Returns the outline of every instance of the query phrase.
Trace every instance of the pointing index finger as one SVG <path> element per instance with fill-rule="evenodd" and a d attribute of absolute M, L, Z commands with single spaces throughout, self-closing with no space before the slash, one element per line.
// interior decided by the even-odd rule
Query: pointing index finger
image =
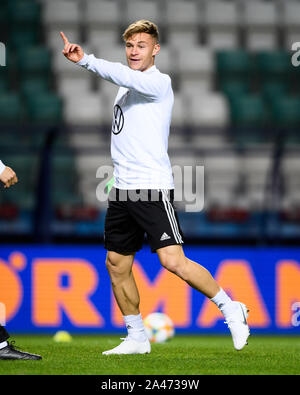
<path fill-rule="evenodd" d="M 69 43 L 68 39 L 67 38 L 61 30 L 60 34 L 65 44 Z"/>

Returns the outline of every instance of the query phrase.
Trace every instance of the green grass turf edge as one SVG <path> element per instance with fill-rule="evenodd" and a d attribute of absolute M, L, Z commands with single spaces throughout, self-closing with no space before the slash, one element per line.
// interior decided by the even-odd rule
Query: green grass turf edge
<path fill-rule="evenodd" d="M 102 351 L 112 348 L 120 343 L 120 337 L 115 335 L 74 335 L 71 343 L 55 343 L 52 336 L 44 335 L 16 335 L 11 337 L 22 350 L 42 355 L 43 359 L 39 361 L 0 361 L 0 375 L 300 375 L 300 336 L 276 336 L 254 335 L 249 338 L 249 345 L 239 352 L 234 350 L 230 336 L 202 335 L 178 335 L 170 341 L 164 344 L 153 344 L 151 354 L 145 355 L 121 355 L 103 356 Z"/>

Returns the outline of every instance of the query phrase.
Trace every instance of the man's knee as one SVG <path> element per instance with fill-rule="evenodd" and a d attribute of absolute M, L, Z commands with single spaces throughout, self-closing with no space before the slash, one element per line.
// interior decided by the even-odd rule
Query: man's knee
<path fill-rule="evenodd" d="M 120 255 L 113 252 L 108 252 L 106 257 L 106 261 L 105 263 L 108 269 L 111 268 L 117 268 L 119 265 L 121 260 L 120 259 L 118 255 Z"/>
<path fill-rule="evenodd" d="M 183 279 L 185 280 L 186 276 L 186 259 L 184 255 L 184 254 L 177 252 L 175 253 L 167 250 L 162 252 L 159 256 L 161 265 L 166 269 L 171 272 L 177 275 Z"/>
<path fill-rule="evenodd" d="M 107 254 L 105 263 L 108 271 L 111 276 L 117 277 L 121 276 L 125 276 L 129 274 L 131 270 L 134 257 L 135 256 L 129 255 L 124 255 L 111 251 L 110 250 Z"/>

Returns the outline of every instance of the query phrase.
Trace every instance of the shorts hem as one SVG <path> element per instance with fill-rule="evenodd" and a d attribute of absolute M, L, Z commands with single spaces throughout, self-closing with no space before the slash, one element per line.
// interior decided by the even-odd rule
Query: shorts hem
<path fill-rule="evenodd" d="M 151 247 L 151 253 L 156 253 L 157 251 L 157 249 L 163 248 L 168 246 L 175 245 L 180 245 L 184 244 L 184 241 L 180 243 L 177 243 L 173 241 L 168 242 L 170 243 L 164 243 L 166 244 L 155 247 Z"/>
<path fill-rule="evenodd" d="M 140 251 L 142 247 L 137 247 L 130 249 L 123 249 L 119 247 L 110 246 L 106 245 L 104 245 L 104 248 L 108 251 L 117 252 L 115 253 L 123 254 L 127 254 L 134 253 Z"/>

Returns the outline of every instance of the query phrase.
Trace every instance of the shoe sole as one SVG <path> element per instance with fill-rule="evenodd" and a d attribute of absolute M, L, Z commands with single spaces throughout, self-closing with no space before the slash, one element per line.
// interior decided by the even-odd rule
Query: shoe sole
<path fill-rule="evenodd" d="M 151 350 L 151 348 L 143 352 L 126 353 L 124 352 L 125 353 L 119 352 L 110 352 L 112 351 L 114 350 L 109 350 L 102 352 L 102 355 L 137 355 L 150 354 Z"/>
<path fill-rule="evenodd" d="M 141 353 L 104 353 L 104 352 L 101 354 L 107 356 L 112 355 L 141 355 L 150 354 L 150 352 L 148 351 Z"/>

